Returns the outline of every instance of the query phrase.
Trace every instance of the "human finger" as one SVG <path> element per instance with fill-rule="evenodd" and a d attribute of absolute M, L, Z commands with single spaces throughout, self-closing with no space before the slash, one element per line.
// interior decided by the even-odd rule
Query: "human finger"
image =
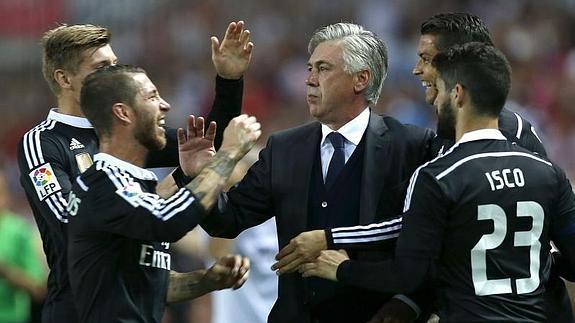
<path fill-rule="evenodd" d="M 275 257 L 276 260 L 279 260 L 285 256 L 291 253 L 295 250 L 296 247 L 295 244 L 290 243 L 287 245 L 278 252 Z"/>
<path fill-rule="evenodd" d="M 247 30 L 243 30 L 239 36 L 239 41 L 243 48 L 245 47 L 250 40 L 250 38 L 251 34 L 249 30 L 245 29 Z"/>
<path fill-rule="evenodd" d="M 212 54 L 214 55 L 219 54 L 220 50 L 220 43 L 217 37 L 213 36 L 211 38 L 211 42 Z"/>
<path fill-rule="evenodd" d="M 196 137 L 203 138 L 204 136 L 204 118 L 202 117 L 198 117 L 196 121 L 196 133 Z"/>
<path fill-rule="evenodd" d="M 215 139 L 217 127 L 217 125 L 215 121 L 211 121 L 206 132 L 205 137 L 206 139 L 211 140 Z"/>
<path fill-rule="evenodd" d="M 194 115 L 189 115 L 188 117 L 187 124 L 186 135 L 188 139 L 192 138 L 196 136 L 196 120 Z"/>
<path fill-rule="evenodd" d="M 224 39 L 233 39 L 235 31 L 237 26 L 236 22 L 230 22 L 230 23 L 227 28 L 225 34 Z"/>
<path fill-rule="evenodd" d="M 187 142 L 185 133 L 184 129 L 180 128 L 178 128 L 177 131 L 177 137 L 178 145 L 181 145 Z"/>

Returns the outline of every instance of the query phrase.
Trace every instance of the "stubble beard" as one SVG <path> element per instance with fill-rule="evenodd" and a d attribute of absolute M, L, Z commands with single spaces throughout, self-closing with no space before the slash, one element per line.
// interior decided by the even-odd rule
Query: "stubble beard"
<path fill-rule="evenodd" d="M 151 119 L 147 121 L 143 120 L 138 116 L 138 123 L 139 125 L 136 131 L 135 136 L 136 140 L 149 151 L 157 151 L 162 149 L 166 146 L 167 140 L 164 132 L 160 134 L 158 129 L 157 131 L 157 124 L 155 120 Z"/>
<path fill-rule="evenodd" d="M 446 139 L 455 140 L 455 126 L 456 122 L 455 113 L 451 104 L 448 100 L 447 102 L 441 104 L 440 112 L 438 112 L 438 116 L 437 133 L 441 138 Z"/>

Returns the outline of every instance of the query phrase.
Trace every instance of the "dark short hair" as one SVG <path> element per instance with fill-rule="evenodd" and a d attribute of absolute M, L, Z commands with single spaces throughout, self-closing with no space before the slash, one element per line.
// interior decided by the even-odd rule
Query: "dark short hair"
<path fill-rule="evenodd" d="M 478 115 L 498 116 L 505 103 L 510 87 L 511 68 L 504 54 L 494 47 L 483 43 L 473 42 L 462 45 L 452 47 L 435 55 L 432 62 L 432 66 L 437 69 L 438 75 L 445 83 L 447 89 L 451 89 L 458 83 L 468 91 L 472 103 Z"/>
<path fill-rule="evenodd" d="M 428 34 L 437 36 L 436 48 L 440 51 L 455 45 L 460 45 L 471 42 L 480 42 L 493 45 L 488 28 L 479 17 L 468 13 L 441 13 L 431 17 L 422 23 L 420 31 L 422 36 Z"/>
<path fill-rule="evenodd" d="M 116 65 L 114 66 L 107 66 L 99 69 L 89 75 L 84 79 L 81 91 L 80 99 L 81 109 L 84 114 L 92 124 L 99 136 L 109 136 L 112 124 L 112 106 L 118 103 L 122 103 L 133 106 L 135 98 L 139 90 L 138 84 L 133 79 L 133 74 L 142 73 L 146 74 L 145 70 L 138 67 L 127 65 Z"/>
<path fill-rule="evenodd" d="M 54 94 L 60 93 L 60 88 L 53 75 L 55 70 L 62 69 L 75 73 L 82 62 L 82 53 L 86 50 L 92 48 L 99 48 L 109 44 L 111 40 L 111 33 L 107 28 L 99 26 L 87 24 L 79 25 L 68 25 L 64 24 L 48 31 L 42 36 L 41 45 L 43 50 L 42 69 L 43 75 Z"/>

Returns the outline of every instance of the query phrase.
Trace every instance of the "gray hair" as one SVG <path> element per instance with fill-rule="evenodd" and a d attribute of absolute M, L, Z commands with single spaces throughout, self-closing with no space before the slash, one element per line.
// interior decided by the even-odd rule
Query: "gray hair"
<path fill-rule="evenodd" d="M 370 106 L 374 106 L 377 102 L 385 80 L 387 73 L 388 64 L 387 59 L 387 49 L 385 43 L 371 31 L 366 30 L 360 25 L 349 23 L 336 23 L 318 29 L 311 38 L 308 47 L 310 55 L 320 43 L 327 41 L 341 40 L 343 53 L 344 67 L 345 72 L 350 74 L 368 69 L 371 73 L 371 77 L 364 93 L 364 95 Z"/>

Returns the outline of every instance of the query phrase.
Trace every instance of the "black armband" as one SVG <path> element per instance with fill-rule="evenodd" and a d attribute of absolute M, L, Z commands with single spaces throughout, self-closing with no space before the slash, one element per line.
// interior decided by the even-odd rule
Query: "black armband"
<path fill-rule="evenodd" d="M 172 172 L 172 176 L 178 188 L 182 188 L 192 181 L 192 177 L 190 177 L 184 174 L 183 170 L 179 166 Z"/>

